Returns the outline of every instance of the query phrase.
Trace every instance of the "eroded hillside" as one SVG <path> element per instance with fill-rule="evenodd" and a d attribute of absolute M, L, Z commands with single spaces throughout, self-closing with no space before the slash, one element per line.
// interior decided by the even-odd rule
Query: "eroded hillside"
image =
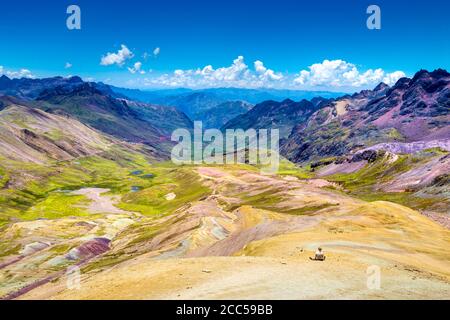
<path fill-rule="evenodd" d="M 44 219 L 12 223 L 2 233 L 2 243 L 15 250 L 3 253 L 1 268 L 1 294 L 7 298 L 105 299 L 194 298 L 443 298 L 450 293 L 449 255 L 447 249 L 450 239 L 450 232 L 412 209 L 385 201 L 368 202 L 345 195 L 322 179 L 300 179 L 288 173 L 304 174 L 291 166 L 286 167 L 285 174 L 264 177 L 254 168 L 248 166 L 222 167 L 187 167 L 173 168 L 162 165 L 142 165 L 140 170 L 128 173 L 131 179 L 151 181 L 148 185 L 131 192 L 118 188 L 114 190 L 82 189 L 76 192 L 61 192 L 52 204 L 62 201 L 82 212 Z M 366 268 L 372 265 L 380 266 L 382 274 L 382 290 L 369 290 L 366 285 Z M 76 264 L 81 268 L 81 288 L 72 290 L 67 288 L 66 267 Z M 324 262 L 310 261 L 310 257 L 318 246 L 323 246 L 328 259 Z M 51 204 L 45 200 L 28 209 L 33 212 Z"/>

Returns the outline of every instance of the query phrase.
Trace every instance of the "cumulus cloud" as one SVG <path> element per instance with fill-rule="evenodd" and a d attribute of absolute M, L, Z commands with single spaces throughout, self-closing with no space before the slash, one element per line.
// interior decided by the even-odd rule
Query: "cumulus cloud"
<path fill-rule="evenodd" d="M 307 68 L 295 74 L 283 73 L 269 68 L 260 60 L 256 60 L 250 67 L 246 62 L 243 56 L 237 56 L 229 66 L 215 67 L 209 64 L 195 69 L 177 69 L 170 73 L 159 74 L 155 73 L 144 78 L 136 79 L 134 85 L 154 88 L 165 87 L 209 88 L 220 87 L 259 88 L 299 89 L 306 90 L 323 90 L 352 92 L 362 89 L 372 89 L 381 82 L 391 85 L 395 84 L 398 79 L 405 77 L 405 72 L 397 71 L 389 73 L 380 68 L 362 70 L 352 63 L 341 60 L 325 60 L 311 65 Z M 142 62 L 137 62 L 132 66 L 128 67 L 129 72 L 133 74 L 146 74 L 142 69 Z M 152 51 L 154 55 L 159 54 L 159 47 Z"/>
<path fill-rule="evenodd" d="M 7 71 L 7 76 L 11 78 L 33 78 L 35 77 L 30 70 L 26 69 L 21 69 L 18 71 Z"/>
<path fill-rule="evenodd" d="M 153 50 L 153 54 L 156 58 L 160 53 L 160 48 L 158 47 Z"/>
<path fill-rule="evenodd" d="M 384 78 L 383 77 L 383 82 L 389 85 L 393 85 L 394 84 L 401 78 L 406 77 L 406 74 L 402 71 L 397 71 L 390 73 L 386 74 Z"/>
<path fill-rule="evenodd" d="M 122 66 L 126 60 L 131 59 L 134 55 L 126 46 L 122 44 L 120 51 L 119 49 L 117 53 L 109 53 L 109 52 L 101 58 L 101 60 L 100 64 L 104 66 L 107 66 L 115 64 Z"/>
<path fill-rule="evenodd" d="M 66 62 L 65 67 L 65 69 L 70 69 L 72 66 L 72 64 L 68 62 Z"/>
<path fill-rule="evenodd" d="M 211 65 L 207 65 L 201 68 L 184 70 L 178 69 L 169 74 L 164 74 L 155 78 L 146 78 L 145 85 L 150 86 L 204 88 L 209 87 L 246 87 L 250 88 L 263 87 L 273 87 L 274 83 L 282 79 L 281 73 L 277 73 L 270 69 L 266 68 L 261 61 L 255 61 L 254 66 L 254 70 L 250 69 L 246 63 L 243 56 L 238 56 L 230 66 L 215 68 Z"/>
<path fill-rule="evenodd" d="M 35 78 L 35 77 L 29 69 L 21 68 L 23 69 L 17 70 L 7 70 L 2 66 L 0 66 L 0 75 L 5 75 L 10 78 Z"/>
<path fill-rule="evenodd" d="M 382 68 L 374 69 L 369 69 L 363 72 L 359 70 L 354 64 L 341 60 L 325 60 L 321 63 L 316 63 L 308 67 L 308 70 L 301 70 L 295 78 L 294 81 L 297 85 L 308 87 L 315 87 L 340 88 L 344 87 L 351 88 L 355 88 L 370 87 L 376 85 L 382 81 L 389 85 L 393 85 L 399 79 L 405 76 L 405 73 L 401 71 L 396 71 L 392 73 L 386 73 Z"/>
<path fill-rule="evenodd" d="M 134 63 L 133 67 L 128 67 L 129 72 L 133 74 L 137 73 L 144 74 L 145 74 L 145 71 L 140 69 L 142 68 L 142 63 L 138 61 L 139 62 Z"/>
<path fill-rule="evenodd" d="M 259 75 L 260 80 L 281 80 L 284 76 L 280 73 L 276 73 L 272 70 L 265 67 L 262 61 L 258 60 L 254 62 L 254 66 L 255 70 Z"/>

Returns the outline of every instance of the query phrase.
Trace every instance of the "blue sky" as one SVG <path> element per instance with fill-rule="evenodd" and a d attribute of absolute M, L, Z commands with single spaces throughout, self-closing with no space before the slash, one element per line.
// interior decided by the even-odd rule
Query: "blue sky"
<path fill-rule="evenodd" d="M 450 43 L 449 2 L 442 0 L 370 0 L 318 0 L 314 1 L 286 0 L 268 1 L 244 0 L 202 1 L 198 0 L 120 1 L 93 0 L 25 1 L 18 0 L 1 2 L 0 37 L 0 72 L 14 77 L 27 76 L 79 75 L 86 79 L 93 79 L 121 86 L 145 88 L 168 87 L 212 87 L 216 86 L 267 87 L 310 89 L 326 89 L 339 91 L 370 87 L 380 80 L 394 81 L 403 74 L 410 76 L 420 69 L 450 68 Z M 68 30 L 66 26 L 66 9 L 71 3 L 81 7 L 81 30 Z M 375 3 L 381 8 L 381 30 L 369 30 L 366 26 L 366 8 Z"/>

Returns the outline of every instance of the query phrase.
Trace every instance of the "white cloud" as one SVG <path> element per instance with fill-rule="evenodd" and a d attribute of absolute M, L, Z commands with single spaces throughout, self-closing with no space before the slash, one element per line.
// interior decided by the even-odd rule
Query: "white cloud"
<path fill-rule="evenodd" d="M 164 74 L 154 78 L 145 78 L 145 86 L 174 87 L 206 88 L 209 87 L 246 87 L 250 88 L 263 87 L 273 87 L 275 83 L 283 78 L 282 73 L 276 73 L 272 70 L 265 67 L 261 61 L 255 61 L 255 70 L 251 70 L 246 64 L 243 56 L 238 56 L 230 66 L 215 68 L 211 65 L 207 65 L 201 68 L 195 69 L 189 69 L 185 70 L 179 69 L 170 74 Z"/>
<path fill-rule="evenodd" d="M 201 70 L 196 71 L 196 73 L 204 77 L 205 79 L 213 81 L 232 82 L 242 80 L 246 78 L 249 74 L 248 66 L 245 64 L 243 56 L 238 56 L 229 67 L 222 67 L 215 70 L 211 65 L 206 66 Z"/>
<path fill-rule="evenodd" d="M 265 67 L 262 61 L 258 60 L 254 62 L 255 71 L 259 74 L 259 78 L 262 80 L 281 80 L 284 76 L 280 73 L 276 73 L 272 70 Z"/>
<path fill-rule="evenodd" d="M 389 73 L 380 68 L 363 70 L 359 69 L 355 64 L 341 60 L 324 60 L 323 62 L 314 64 L 296 74 L 283 73 L 269 68 L 260 60 L 253 61 L 253 69 L 247 65 L 243 56 L 238 56 L 229 66 L 217 67 L 209 65 L 194 69 L 177 69 L 170 73 L 159 74 L 149 71 L 153 75 L 134 80 L 134 85 L 141 87 L 152 87 L 156 88 L 167 87 L 210 88 L 216 87 L 267 88 L 312 90 L 323 90 L 353 92 L 363 89 L 372 89 L 382 81 L 391 86 L 395 84 L 398 79 L 405 76 L 405 72 L 399 71 Z M 128 67 L 129 72 L 133 74 L 146 74 L 142 67 L 142 63 L 138 61 L 132 67 Z"/>
<path fill-rule="evenodd" d="M 65 69 L 70 69 L 72 66 L 72 64 L 68 62 L 66 62 L 65 67 Z"/>
<path fill-rule="evenodd" d="M 156 58 L 160 53 L 160 48 L 158 47 L 153 50 L 153 54 Z"/>
<path fill-rule="evenodd" d="M 301 70 L 293 81 L 299 86 L 310 87 L 341 88 L 369 88 L 374 86 L 382 81 L 389 85 L 393 85 L 399 79 L 405 76 L 405 73 L 401 71 L 396 71 L 392 73 L 387 73 L 382 69 L 369 69 L 363 72 L 360 71 L 354 64 L 341 60 L 325 60 L 321 63 L 316 63 L 308 67 L 309 70 Z"/>
<path fill-rule="evenodd" d="M 401 78 L 406 77 L 406 74 L 402 71 L 397 71 L 390 73 L 386 74 L 384 78 L 383 77 L 383 82 L 389 85 L 393 85 L 394 84 Z"/>
<path fill-rule="evenodd" d="M 22 68 L 22 69 L 16 71 L 14 70 L 7 70 L 2 66 L 0 66 L 0 75 L 5 75 L 10 78 L 35 78 L 35 77 L 29 69 Z"/>
<path fill-rule="evenodd" d="M 104 56 L 101 59 L 100 65 L 106 66 L 116 64 L 120 66 L 122 66 L 126 60 L 130 59 L 134 56 L 132 52 L 124 45 L 122 43 L 120 51 L 119 49 L 117 53 L 109 53 L 109 52 Z"/>
<path fill-rule="evenodd" d="M 142 66 L 142 63 L 138 61 L 139 62 L 134 63 L 134 66 L 132 68 L 128 67 L 129 72 L 133 74 L 138 73 L 143 74 L 147 73 L 143 70 L 141 70 Z"/>

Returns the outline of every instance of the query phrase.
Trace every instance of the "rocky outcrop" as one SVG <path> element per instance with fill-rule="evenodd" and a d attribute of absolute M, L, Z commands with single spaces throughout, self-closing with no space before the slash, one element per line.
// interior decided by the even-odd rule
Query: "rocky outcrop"
<path fill-rule="evenodd" d="M 353 162 L 366 161 L 370 163 L 376 161 L 380 156 L 384 154 L 384 152 L 380 152 L 375 150 L 364 150 L 364 151 L 356 153 L 350 160 L 349 158 L 349 162 Z"/>
<path fill-rule="evenodd" d="M 87 241 L 79 246 L 70 250 L 66 257 L 67 259 L 72 260 L 83 260 L 90 259 L 106 252 L 110 249 L 109 246 L 111 241 L 109 239 L 98 237 L 100 238 L 95 238 L 91 240 Z"/>
<path fill-rule="evenodd" d="M 410 154 L 418 152 L 424 150 L 428 149 L 437 148 L 442 149 L 440 150 L 450 151 L 450 139 L 442 139 L 444 140 L 420 141 L 408 143 L 395 143 L 397 142 L 389 143 L 383 143 L 372 146 L 365 149 L 357 153 L 373 150 L 371 151 L 383 150 L 398 154 Z"/>

